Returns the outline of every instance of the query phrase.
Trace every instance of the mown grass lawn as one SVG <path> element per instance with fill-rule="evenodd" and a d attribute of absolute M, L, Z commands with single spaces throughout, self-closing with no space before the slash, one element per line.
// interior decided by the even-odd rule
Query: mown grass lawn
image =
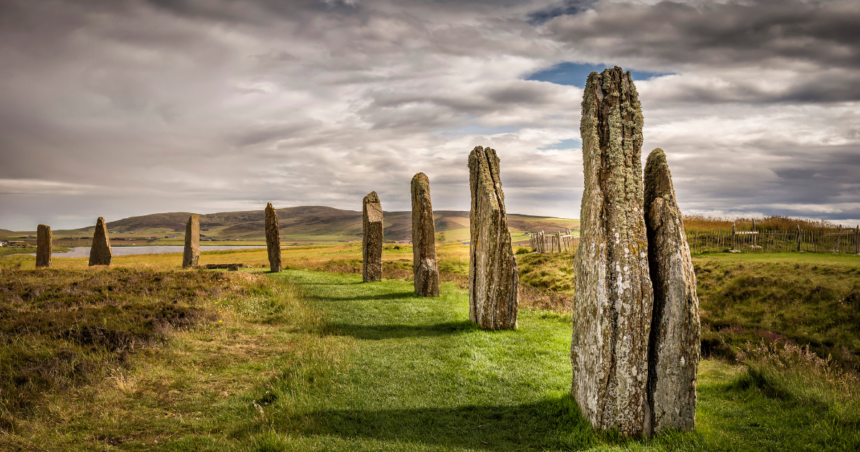
<path fill-rule="evenodd" d="M 407 281 L 396 281 L 362 284 L 357 276 L 291 271 L 278 276 L 297 284 L 312 305 L 324 314 L 323 334 L 341 337 L 352 345 L 344 368 L 332 373 L 331 382 L 314 387 L 301 402 L 271 406 L 271 432 L 256 439 L 259 450 L 584 450 L 589 449 L 674 450 L 856 450 L 860 445 L 857 426 L 840 424 L 829 417 L 826 408 L 800 404 L 762 389 L 735 367 L 713 361 L 704 362 L 700 371 L 698 423 L 697 433 L 669 434 L 648 441 L 624 440 L 610 434 L 594 434 L 568 395 L 571 375 L 569 366 L 570 318 L 537 312 L 521 312 L 519 331 L 483 332 L 467 322 L 467 293 L 447 284 L 440 299 L 415 298 Z"/>

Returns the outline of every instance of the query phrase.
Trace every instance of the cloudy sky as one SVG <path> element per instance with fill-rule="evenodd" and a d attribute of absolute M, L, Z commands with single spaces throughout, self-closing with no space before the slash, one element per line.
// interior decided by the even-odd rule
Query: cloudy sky
<path fill-rule="evenodd" d="M 435 209 L 469 209 L 467 155 L 476 144 L 498 149 L 508 212 L 578 218 L 582 188 L 582 161 L 579 134 L 581 91 L 588 72 L 615 65 L 633 71 L 645 115 L 645 152 L 661 146 L 667 153 L 681 207 L 687 213 L 714 215 L 788 215 L 836 220 L 854 226 L 860 214 L 860 1 L 776 0 L 662 2 L 577 0 L 214 0 L 86 1 L 3 0 L 0 4 L 0 228 L 32 231 L 39 222 L 62 228 L 92 225 L 98 215 L 113 220 L 135 215 L 171 211 L 209 212 L 260 209 L 269 201 L 280 207 L 318 204 L 359 211 L 362 196 L 376 189 L 386 210 L 409 210 L 409 180 L 419 170 L 429 175 Z"/>

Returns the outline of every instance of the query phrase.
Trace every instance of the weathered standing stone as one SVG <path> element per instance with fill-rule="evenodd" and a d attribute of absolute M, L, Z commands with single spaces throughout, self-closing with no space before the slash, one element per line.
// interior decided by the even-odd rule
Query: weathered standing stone
<path fill-rule="evenodd" d="M 629 74 L 616 67 L 599 74 L 593 72 L 589 75 L 582 104 L 581 130 L 584 167 L 584 192 L 582 197 L 580 242 L 575 258 L 575 295 L 571 357 L 573 372 L 572 393 L 584 415 L 596 429 L 616 429 L 629 436 L 649 433 L 647 393 L 647 357 L 653 298 L 647 256 L 647 239 L 644 221 L 641 167 L 641 152 L 643 119 L 637 92 Z"/>
<path fill-rule="evenodd" d="M 412 210 L 412 235 L 414 286 L 415 292 L 426 297 L 435 297 L 440 295 L 438 270 L 437 266 L 435 244 L 435 225 L 430 194 L 429 179 L 424 173 L 418 173 L 413 178 L 411 184 Z"/>
<path fill-rule="evenodd" d="M 512 249 L 510 234 L 508 230 L 506 212 L 499 169 L 499 160 L 495 150 L 478 146 L 470 153 L 469 160 L 471 200 L 470 217 L 470 263 L 469 274 L 470 304 L 470 320 L 478 324 L 484 329 L 508 329 L 517 327 L 518 302 L 518 275 L 516 259 Z"/>
<path fill-rule="evenodd" d="M 192 214 L 189 219 L 186 227 L 185 238 L 185 244 L 183 260 L 183 268 L 195 268 L 198 266 L 200 251 L 200 234 L 199 215 Z"/>
<path fill-rule="evenodd" d="M 48 226 L 39 224 L 37 230 L 37 243 L 36 268 L 51 267 L 52 263 L 52 235 L 51 228 Z"/>
<path fill-rule="evenodd" d="M 265 212 L 265 228 L 268 257 L 270 264 L 270 272 L 282 272 L 281 249 L 278 218 L 277 214 L 271 203 L 268 203 Z"/>
<path fill-rule="evenodd" d="M 108 266 L 111 264 L 112 254 L 109 237 L 103 217 L 99 217 L 96 225 L 90 253 L 89 266 L 103 265 Z"/>
<path fill-rule="evenodd" d="M 382 277 L 383 221 L 383 213 L 380 200 L 376 192 L 374 191 L 364 197 L 363 202 L 363 259 L 362 263 L 363 277 L 363 282 L 381 281 Z"/>
<path fill-rule="evenodd" d="M 654 303 L 648 355 L 649 374 L 648 391 L 652 419 L 651 425 L 655 433 L 666 429 L 693 430 L 695 423 L 697 372 L 700 355 L 700 333 L 699 304 L 696 291 L 696 279 L 680 210 L 677 203 L 669 169 L 664 152 L 656 148 L 649 156 L 646 163 L 644 204 L 647 229 L 649 264 L 654 293 Z"/>

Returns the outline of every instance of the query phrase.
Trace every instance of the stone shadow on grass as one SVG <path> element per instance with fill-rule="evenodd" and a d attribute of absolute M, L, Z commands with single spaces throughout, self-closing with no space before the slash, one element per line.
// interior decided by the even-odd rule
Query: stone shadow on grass
<path fill-rule="evenodd" d="M 581 416 L 579 408 L 568 394 L 558 398 L 549 398 L 536 403 L 510 406 L 466 406 L 454 408 L 428 408 L 381 410 L 324 410 L 303 415 L 304 425 L 314 426 L 301 433 L 309 435 L 334 435 L 347 439 L 359 437 L 377 440 L 418 443 L 447 447 L 470 448 L 485 450 L 541 450 L 546 449 L 579 450 L 596 446 L 595 437 L 588 421 Z"/>
<path fill-rule="evenodd" d="M 392 300 L 401 299 L 405 300 L 420 299 L 424 300 L 425 298 L 418 295 L 413 291 L 403 291 L 401 292 L 394 292 L 369 295 L 361 295 L 340 297 L 326 296 L 315 296 L 314 299 L 321 301 L 359 301 L 382 300 Z"/>
<path fill-rule="evenodd" d="M 463 321 L 447 322 L 429 325 L 394 324 L 390 325 L 360 325 L 340 323 L 330 323 L 326 325 L 326 330 L 329 334 L 339 336 L 350 336 L 357 339 L 372 340 L 443 336 L 458 334 L 481 329 L 472 322 L 465 320 Z"/>

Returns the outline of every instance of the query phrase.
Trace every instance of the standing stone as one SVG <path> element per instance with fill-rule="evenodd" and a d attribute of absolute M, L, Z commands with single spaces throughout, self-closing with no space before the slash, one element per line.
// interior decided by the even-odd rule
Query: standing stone
<path fill-rule="evenodd" d="M 381 281 L 382 277 L 383 221 L 383 213 L 380 200 L 376 192 L 374 191 L 364 197 L 363 202 L 363 259 L 362 263 L 363 277 L 363 282 Z"/>
<path fill-rule="evenodd" d="M 694 429 L 695 423 L 697 372 L 700 355 L 700 333 L 699 304 L 696 291 L 696 279 L 681 214 L 677 202 L 666 157 L 661 149 L 655 149 L 649 156 L 646 163 L 644 204 L 647 229 L 650 274 L 654 292 L 654 303 L 648 355 L 649 375 L 648 389 L 652 420 L 651 425 L 655 432 L 671 429 L 689 431 Z"/>
<path fill-rule="evenodd" d="M 616 66 L 599 74 L 593 72 L 589 75 L 582 104 L 581 130 L 584 167 L 584 191 L 582 199 L 580 240 L 575 259 L 575 295 L 571 357 L 573 372 L 572 393 L 584 416 L 598 429 L 616 429 L 625 436 L 649 434 L 647 392 L 647 358 L 653 299 L 647 256 L 647 241 L 643 210 L 641 152 L 643 119 L 637 93 L 629 73 Z"/>
<path fill-rule="evenodd" d="M 435 244 L 435 225 L 430 194 L 429 179 L 424 173 L 418 173 L 413 178 L 411 184 L 412 210 L 412 235 L 414 286 L 415 292 L 426 297 L 435 297 L 440 295 L 438 270 L 437 266 Z"/>
<path fill-rule="evenodd" d="M 52 235 L 51 228 L 48 226 L 40 224 L 37 229 L 37 243 L 36 268 L 43 268 L 51 267 L 52 263 Z"/>
<path fill-rule="evenodd" d="M 185 244 L 183 260 L 183 268 L 195 268 L 198 266 L 200 251 L 200 234 L 199 215 L 193 213 L 189 219 L 186 227 L 185 238 Z"/>
<path fill-rule="evenodd" d="M 470 153 L 469 160 L 471 200 L 470 217 L 470 264 L 469 273 L 470 303 L 470 320 L 489 330 L 517 328 L 518 300 L 518 273 L 516 259 L 512 249 L 510 234 L 508 230 L 506 213 L 499 169 L 499 160 L 495 150 L 478 146 Z"/>
<path fill-rule="evenodd" d="M 108 266 L 111 264 L 112 254 L 109 237 L 103 217 L 99 217 L 95 229 L 90 255 L 89 266 L 94 266 L 101 265 Z"/>
<path fill-rule="evenodd" d="M 282 272 L 281 249 L 278 218 L 277 214 L 271 203 L 268 203 L 265 212 L 265 228 L 268 257 L 270 264 L 270 272 Z"/>

